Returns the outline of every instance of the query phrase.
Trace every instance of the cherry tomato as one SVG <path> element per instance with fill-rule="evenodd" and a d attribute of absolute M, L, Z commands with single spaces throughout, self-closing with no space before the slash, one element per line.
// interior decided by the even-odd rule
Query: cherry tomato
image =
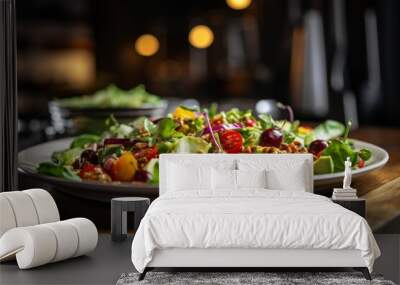
<path fill-rule="evenodd" d="M 80 171 L 79 176 L 82 178 L 90 178 L 90 176 L 94 173 L 95 167 L 93 164 L 87 162 L 85 163 L 84 163 Z"/>
<path fill-rule="evenodd" d="M 236 131 L 232 130 L 229 130 L 224 132 L 220 135 L 220 139 L 222 146 L 222 148 L 228 153 L 237 153 L 241 152 L 243 144 L 243 139 L 240 133 Z"/>
<path fill-rule="evenodd" d="M 254 127 L 256 125 L 256 121 L 252 119 L 247 119 L 245 123 L 246 126 L 249 127 Z"/>
<path fill-rule="evenodd" d="M 358 166 L 359 168 L 363 168 L 365 165 L 365 161 L 362 159 L 361 158 L 358 162 Z"/>

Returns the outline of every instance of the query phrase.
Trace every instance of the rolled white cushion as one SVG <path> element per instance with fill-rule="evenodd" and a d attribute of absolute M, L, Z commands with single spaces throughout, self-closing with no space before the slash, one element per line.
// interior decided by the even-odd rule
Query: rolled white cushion
<path fill-rule="evenodd" d="M 22 192 L 29 195 L 33 202 L 39 219 L 39 224 L 49 223 L 59 221 L 60 218 L 57 206 L 54 200 L 50 194 L 46 191 L 42 189 L 29 189 Z"/>
<path fill-rule="evenodd" d="M 9 259 L 14 255 L 16 255 L 17 262 L 20 269 L 26 269 L 42 265 L 51 262 L 55 255 L 57 246 L 56 238 L 52 230 L 41 225 L 34 226 L 13 228 L 5 233 L 0 240 L 0 260 Z"/>
<path fill-rule="evenodd" d="M 7 199 L 1 195 L 0 196 L 0 237 L 6 232 L 10 229 L 14 228 L 17 226 L 13 210 L 8 199 Z"/>
<path fill-rule="evenodd" d="M 17 227 L 23 227 L 35 225 L 39 224 L 38 216 L 33 202 L 29 195 L 23 192 L 19 191 L 13 191 L 9 192 L 4 192 L 0 194 L 6 198 L 9 202 L 15 216 L 16 224 Z"/>
<path fill-rule="evenodd" d="M 77 218 L 64 221 L 25 227 L 20 227 L 9 230 L 0 238 L 0 261 L 8 260 L 16 255 L 17 262 L 20 269 L 26 269 L 36 267 L 47 263 L 54 262 L 85 254 L 95 249 L 98 239 L 98 234 L 95 225 L 89 220 L 82 218 Z"/>
<path fill-rule="evenodd" d="M 67 259 L 74 256 L 78 248 L 78 244 L 79 240 L 78 234 L 71 224 L 64 221 L 62 222 L 57 222 L 45 224 L 43 226 L 48 228 L 53 231 L 56 237 L 56 244 L 57 242 L 56 252 L 51 262 L 56 262 L 62 260 Z"/>
<path fill-rule="evenodd" d="M 78 247 L 74 255 L 74 257 L 82 255 L 87 253 L 95 249 L 97 245 L 98 239 L 98 234 L 96 226 L 90 220 L 83 218 L 72 218 L 74 219 L 65 220 L 64 222 L 71 224 L 76 230 L 78 234 Z"/>

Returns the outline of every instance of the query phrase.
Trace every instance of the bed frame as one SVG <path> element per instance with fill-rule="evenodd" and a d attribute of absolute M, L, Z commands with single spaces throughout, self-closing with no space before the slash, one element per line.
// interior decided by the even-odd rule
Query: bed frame
<path fill-rule="evenodd" d="M 157 268 L 198 268 L 207 269 L 228 268 L 237 271 L 244 271 L 256 268 L 258 269 L 273 268 L 284 268 L 290 271 L 290 268 L 341 268 L 346 267 L 361 271 L 367 280 L 372 279 L 359 250 L 331 250 L 309 249 L 239 249 L 235 248 L 219 249 L 214 249 L 170 248 L 172 249 L 156 250 L 154 253 L 153 259 L 139 276 L 139 280 L 143 280 L 147 272 Z"/>
<path fill-rule="evenodd" d="M 228 268 L 235 271 L 244 271 L 252 269 L 279 268 L 320 268 L 341 268 L 346 267 L 361 271 L 367 280 L 371 280 L 371 276 L 359 250 L 340 250 L 318 249 L 265 249 L 233 248 L 209 248 L 205 249 L 193 248 L 170 248 L 168 249 L 157 249 L 154 253 L 153 259 L 139 276 L 139 280 L 143 280 L 148 271 L 158 268 L 198 268 L 207 269 Z M 199 155 L 191 154 L 163 154 L 160 158 L 160 196 L 167 191 L 166 187 L 168 163 L 170 161 L 181 162 L 187 160 L 191 161 L 195 160 L 199 163 L 211 163 L 216 160 L 225 160 L 245 159 L 261 157 L 261 155 L 264 160 L 267 156 L 269 163 L 279 160 L 291 160 L 296 161 L 301 160 L 306 162 L 306 171 L 307 179 L 305 179 L 306 188 L 309 192 L 313 192 L 313 182 L 312 178 L 313 172 L 313 159 L 311 155 L 307 154 L 303 154 L 287 155 L 283 154 L 275 155 L 239 154 L 235 155 L 221 154 L 203 154 Z"/>

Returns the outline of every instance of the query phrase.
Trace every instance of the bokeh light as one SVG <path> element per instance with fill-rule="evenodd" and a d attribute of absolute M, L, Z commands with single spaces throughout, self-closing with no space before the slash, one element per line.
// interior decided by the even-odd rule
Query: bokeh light
<path fill-rule="evenodd" d="M 149 34 L 146 34 L 142 35 L 138 38 L 137 39 L 135 43 L 135 49 L 137 53 L 143 56 L 151 56 L 155 54 L 159 49 L 160 44 L 159 43 L 158 39 L 153 35 Z"/>
<path fill-rule="evenodd" d="M 241 10 L 245 9 L 250 5 L 252 1 L 250 0 L 226 0 L 227 5 L 231 8 L 237 10 Z"/>
<path fill-rule="evenodd" d="M 207 48 L 208 47 L 213 43 L 214 39 L 214 35 L 212 31 L 208 26 L 202 25 L 198 25 L 194 27 L 190 30 L 189 37 L 189 42 L 195 47 L 201 49 Z"/>

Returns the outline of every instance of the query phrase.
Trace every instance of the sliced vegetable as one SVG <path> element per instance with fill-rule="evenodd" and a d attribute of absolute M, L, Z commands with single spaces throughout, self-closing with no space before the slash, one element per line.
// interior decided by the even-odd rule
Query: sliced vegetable
<path fill-rule="evenodd" d="M 334 163 L 331 157 L 332 156 L 321 156 L 316 160 L 314 162 L 314 174 L 324 174 L 333 173 L 334 171 Z"/>

